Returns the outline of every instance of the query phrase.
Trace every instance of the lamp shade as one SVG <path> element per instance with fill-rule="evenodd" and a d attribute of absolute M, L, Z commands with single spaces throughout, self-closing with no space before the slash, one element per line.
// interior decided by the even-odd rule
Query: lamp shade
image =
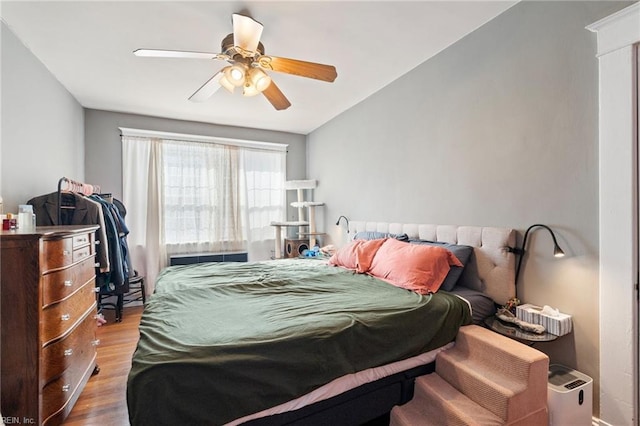
<path fill-rule="evenodd" d="M 271 79 L 262 69 L 258 68 L 252 68 L 249 72 L 249 79 L 258 92 L 262 92 L 268 88 L 271 83 Z"/>
<path fill-rule="evenodd" d="M 236 86 L 232 84 L 231 83 L 227 78 L 226 76 L 226 72 L 223 72 L 223 73 L 219 81 L 219 84 L 231 93 L 233 93 Z M 222 71 L 226 71 L 226 69 L 231 67 L 227 67 Z"/>
<path fill-rule="evenodd" d="M 245 82 L 246 66 L 243 64 L 237 63 L 233 65 L 226 68 L 225 72 L 225 76 L 228 81 L 233 85 L 237 87 L 243 86 Z"/>
<path fill-rule="evenodd" d="M 252 83 L 248 80 L 247 81 L 243 87 L 243 96 L 247 96 L 248 97 L 257 95 L 260 93 Z"/>
<path fill-rule="evenodd" d="M 563 250 L 562 250 L 556 242 L 554 249 L 554 256 L 560 258 L 565 256 L 565 254 Z"/>

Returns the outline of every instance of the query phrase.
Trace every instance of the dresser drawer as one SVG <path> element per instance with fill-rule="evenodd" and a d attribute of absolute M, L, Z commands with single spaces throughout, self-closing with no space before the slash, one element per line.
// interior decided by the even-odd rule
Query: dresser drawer
<path fill-rule="evenodd" d="M 66 269 L 60 270 L 43 275 L 42 280 L 42 305 L 44 307 L 61 300 L 69 296 L 91 280 L 95 284 L 94 280 L 95 274 L 94 257 L 89 257 L 83 261 Z"/>
<path fill-rule="evenodd" d="M 45 346 L 42 351 L 41 364 L 41 374 L 40 381 L 43 386 L 53 379 L 58 377 L 66 370 L 77 363 L 92 357 L 96 352 L 96 348 L 98 341 L 96 339 L 96 327 L 95 311 L 87 312 L 85 317 L 70 334 L 63 339 L 52 344 Z"/>
<path fill-rule="evenodd" d="M 96 310 L 96 296 L 94 283 L 92 281 L 84 285 L 69 297 L 59 302 L 44 308 L 41 315 L 40 327 L 41 335 L 41 343 L 43 346 L 66 333 L 85 316 L 84 315 L 89 309 Z"/>
<path fill-rule="evenodd" d="M 90 255 L 93 259 L 92 252 L 93 254 L 92 249 L 90 246 L 87 246 L 76 249 L 74 249 L 73 252 L 72 258 L 74 263 L 82 260 L 83 259 L 88 258 Z"/>
<path fill-rule="evenodd" d="M 83 233 L 78 235 L 75 235 L 60 239 L 46 240 L 43 242 L 44 246 L 44 258 L 42 264 L 42 272 L 60 269 L 79 261 L 94 254 L 94 237 L 93 233 Z"/>
<path fill-rule="evenodd" d="M 62 268 L 73 263 L 73 242 L 72 237 L 67 237 L 65 238 L 43 241 L 43 250 L 42 271 L 44 272 L 49 270 Z"/>
<path fill-rule="evenodd" d="M 64 371 L 60 377 L 44 386 L 42 389 L 42 415 L 43 423 L 46 424 L 46 420 L 65 406 L 74 395 L 79 394 L 82 390 L 83 379 L 92 373 L 95 366 L 95 352 L 92 353 L 88 351 L 83 353 L 83 357 L 78 359 Z"/>
<path fill-rule="evenodd" d="M 85 246 L 89 246 L 92 245 L 92 238 L 95 234 L 90 234 L 86 233 L 88 234 L 82 234 L 73 236 L 72 239 L 72 246 L 74 250 Z"/>

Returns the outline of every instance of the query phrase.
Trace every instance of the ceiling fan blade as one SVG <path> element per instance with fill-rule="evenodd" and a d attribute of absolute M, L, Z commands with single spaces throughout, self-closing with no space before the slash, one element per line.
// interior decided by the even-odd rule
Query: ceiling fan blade
<path fill-rule="evenodd" d="M 219 71 L 211 78 L 205 83 L 195 92 L 189 98 L 190 101 L 197 102 L 202 102 L 210 98 L 221 86 L 219 82 L 222 76 L 224 75 L 222 71 Z"/>
<path fill-rule="evenodd" d="M 269 86 L 262 92 L 269 102 L 273 105 L 276 110 L 284 110 L 291 106 L 291 104 L 289 101 L 272 80 Z"/>
<path fill-rule="evenodd" d="M 133 50 L 133 54 L 140 57 L 162 57 L 166 58 L 211 59 L 226 59 L 226 56 L 218 53 L 199 52 L 185 51 L 163 50 L 157 49 L 138 49 L 134 51 Z"/>
<path fill-rule="evenodd" d="M 257 50 L 263 29 L 263 25 L 250 17 L 238 14 L 232 14 L 233 31 L 234 39 L 234 45 L 251 52 L 256 52 Z"/>
<path fill-rule="evenodd" d="M 334 66 L 292 59 L 276 57 L 274 56 L 261 56 L 258 61 L 261 67 L 278 72 L 286 73 L 304 77 L 311 78 L 328 82 L 333 82 L 337 77 L 337 72 Z"/>

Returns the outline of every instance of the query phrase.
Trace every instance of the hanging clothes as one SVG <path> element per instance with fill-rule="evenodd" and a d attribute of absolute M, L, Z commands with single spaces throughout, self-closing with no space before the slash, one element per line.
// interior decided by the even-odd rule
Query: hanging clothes
<path fill-rule="evenodd" d="M 99 272 L 108 272 L 111 268 L 110 264 L 109 247 L 106 232 L 106 224 L 100 203 L 88 197 L 84 198 L 89 202 L 93 203 L 100 211 L 99 218 L 99 224 L 100 228 L 96 231 L 97 248 L 96 249 L 96 258 L 98 262 Z"/>
<path fill-rule="evenodd" d="M 36 217 L 36 226 L 83 225 L 98 225 L 95 235 L 96 267 L 95 284 L 99 292 L 98 298 L 99 311 L 108 304 L 116 309 L 116 319 L 121 319 L 124 294 L 129 292 L 129 279 L 136 274 L 132 266 L 127 241 L 128 229 L 124 220 L 126 213 L 124 205 L 109 194 L 99 194 L 101 187 L 80 182 L 63 177 L 58 181 L 58 191 L 31 198 L 27 203 L 32 206 Z M 116 296 L 117 303 L 102 302 L 104 297 Z"/>
<path fill-rule="evenodd" d="M 110 202 L 97 194 L 85 195 L 81 193 L 61 191 L 43 195 L 32 198 L 26 203 L 33 206 L 37 226 L 74 225 L 99 225 L 96 235 L 96 286 L 100 287 L 100 294 L 122 294 L 128 292 L 128 278 L 134 274 L 127 242 L 128 229 L 124 220 L 127 211 L 121 201 L 109 197 Z"/>
<path fill-rule="evenodd" d="M 76 225 L 99 224 L 99 217 L 100 211 L 97 206 L 87 200 L 87 198 L 77 193 L 61 193 L 63 202 L 59 209 L 62 213 L 62 217 L 60 221 L 58 219 L 59 206 L 58 201 L 58 192 L 48 194 L 32 198 L 26 203 L 33 206 L 36 217 L 36 226 L 43 226 L 66 225 Z"/>
<path fill-rule="evenodd" d="M 126 276 L 130 278 L 135 275 L 128 246 L 127 237 L 129 233 L 129 230 L 125 223 L 126 209 L 121 201 L 114 198 L 112 204 L 113 211 L 117 219 L 116 223 L 119 230 L 120 245 L 122 253 Z"/>
<path fill-rule="evenodd" d="M 100 204 L 105 222 L 105 229 L 109 246 L 109 255 L 111 267 L 109 272 L 102 272 L 96 275 L 96 283 L 100 288 L 100 292 L 104 294 L 121 294 L 128 292 L 128 280 L 130 273 L 130 264 L 127 260 L 128 256 L 128 250 L 126 247 L 126 236 L 129 232 L 123 220 L 120 216 L 115 206 L 99 196 L 95 195 L 89 195 L 90 199 Z"/>
<path fill-rule="evenodd" d="M 42 195 L 33 198 L 26 202 L 33 206 L 37 226 L 76 225 L 99 225 L 100 227 L 96 233 L 96 257 L 100 271 L 106 271 L 110 270 L 108 241 L 105 230 L 103 212 L 99 204 L 80 194 L 64 192 L 60 194 L 54 192 L 53 193 Z M 62 202 L 59 206 L 59 198 Z"/>

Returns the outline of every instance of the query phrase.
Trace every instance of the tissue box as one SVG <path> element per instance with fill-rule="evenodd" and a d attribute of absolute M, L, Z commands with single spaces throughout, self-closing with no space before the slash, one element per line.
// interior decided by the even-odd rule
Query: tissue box
<path fill-rule="evenodd" d="M 572 320 L 570 315 L 559 313 L 555 317 L 542 312 L 544 308 L 530 304 L 524 304 L 516 307 L 516 317 L 521 320 L 527 322 L 541 325 L 545 328 L 546 332 L 553 334 L 557 336 L 561 336 L 570 333 L 572 329 Z"/>

